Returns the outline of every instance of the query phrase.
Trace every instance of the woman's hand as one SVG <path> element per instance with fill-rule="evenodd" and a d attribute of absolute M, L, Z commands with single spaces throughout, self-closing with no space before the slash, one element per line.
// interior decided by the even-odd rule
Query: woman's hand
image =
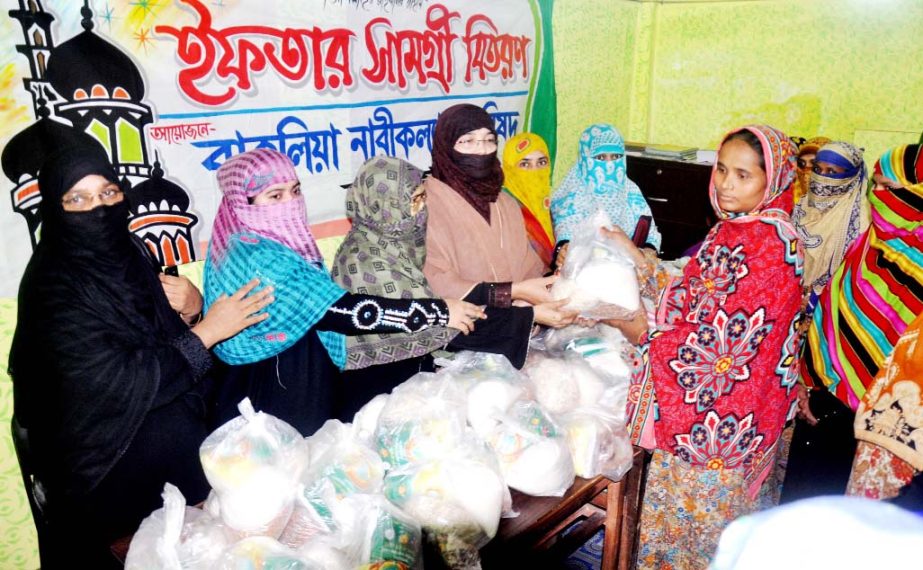
<path fill-rule="evenodd" d="M 463 301 L 456 299 L 444 299 L 449 311 L 449 320 L 448 327 L 459 330 L 466 335 L 473 331 L 475 327 L 475 322 L 480 319 L 486 319 L 487 316 L 482 307 Z"/>
<path fill-rule="evenodd" d="M 608 228 L 602 227 L 600 230 L 603 236 L 619 244 L 626 253 L 630 256 L 637 266 L 641 266 L 647 262 L 646 258 L 643 253 L 623 231 L 619 227 Z"/>
<path fill-rule="evenodd" d="M 569 298 L 560 300 L 537 304 L 533 308 L 535 322 L 553 328 L 561 328 L 572 324 L 578 316 L 579 311 L 565 310 L 562 308 L 569 302 Z"/>
<path fill-rule="evenodd" d="M 556 268 L 555 275 L 559 275 L 563 268 L 566 261 L 567 255 L 569 249 L 570 241 L 561 246 L 555 259 L 554 264 Z"/>
<path fill-rule="evenodd" d="M 252 295 L 247 296 L 253 289 L 259 285 L 259 279 L 254 278 L 230 296 L 223 294 L 214 302 L 201 322 L 190 330 L 202 340 L 206 348 L 210 348 L 220 342 L 235 335 L 246 328 L 269 318 L 269 313 L 259 312 L 274 301 L 273 292 L 274 288 L 270 286 Z"/>
<path fill-rule="evenodd" d="M 557 280 L 557 276 L 549 276 L 529 279 L 513 283 L 511 289 L 511 296 L 513 300 L 521 300 L 533 305 L 537 305 L 553 301 L 549 288 Z"/>
<path fill-rule="evenodd" d="M 622 332 L 628 341 L 635 345 L 639 344 L 640 338 L 648 329 L 647 315 L 642 308 L 631 319 L 607 319 L 600 322 L 618 329 Z"/>
<path fill-rule="evenodd" d="M 800 383 L 796 385 L 797 411 L 797 415 L 806 421 L 810 425 L 815 426 L 818 422 L 818 421 L 811 411 L 809 406 L 810 390 L 804 385 Z"/>
<path fill-rule="evenodd" d="M 173 276 L 160 274 L 159 277 L 166 296 L 171 308 L 179 314 L 188 325 L 195 317 L 201 313 L 203 306 L 203 299 L 201 293 L 192 283 L 188 278 L 181 276 Z"/>

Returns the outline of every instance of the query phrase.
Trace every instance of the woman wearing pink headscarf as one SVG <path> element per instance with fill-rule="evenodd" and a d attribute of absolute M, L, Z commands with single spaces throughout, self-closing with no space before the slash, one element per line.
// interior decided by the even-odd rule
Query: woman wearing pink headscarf
<path fill-rule="evenodd" d="M 291 159 L 272 149 L 256 149 L 231 158 L 218 171 L 218 183 L 223 195 L 216 217 L 205 270 L 205 295 L 206 307 L 237 288 L 234 284 L 258 274 L 263 285 L 273 285 L 275 298 L 269 318 L 246 332 L 217 345 L 214 353 L 228 365 L 217 385 L 217 420 L 221 422 L 237 415 L 236 404 L 247 395 L 257 409 L 275 415 L 308 435 L 334 414 L 334 385 L 346 360 L 345 335 L 418 331 L 436 325 L 453 327 L 467 334 L 484 312 L 477 306 L 454 300 L 428 299 L 393 299 L 347 292 L 331 280 L 307 223 L 305 202 Z"/>

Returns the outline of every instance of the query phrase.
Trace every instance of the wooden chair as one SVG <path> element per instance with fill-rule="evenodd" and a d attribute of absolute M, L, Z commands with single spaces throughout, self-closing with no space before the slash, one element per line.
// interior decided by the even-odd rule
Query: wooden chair
<path fill-rule="evenodd" d="M 640 496 L 644 472 L 645 452 L 636 447 L 631 470 L 620 481 L 614 482 L 601 476 L 590 479 L 577 478 L 572 486 L 563 497 L 534 497 L 513 491 L 513 507 L 521 514 L 516 518 L 502 520 L 497 536 L 482 550 L 483 568 L 554 567 L 591 537 L 601 528 L 605 528 L 601 569 L 627 570 L 632 567 L 637 532 Z"/>

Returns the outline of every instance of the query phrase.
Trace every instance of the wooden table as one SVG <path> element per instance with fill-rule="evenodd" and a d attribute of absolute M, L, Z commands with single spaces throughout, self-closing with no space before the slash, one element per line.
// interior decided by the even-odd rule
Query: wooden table
<path fill-rule="evenodd" d="M 502 520 L 496 537 L 481 550 L 483 568 L 552 567 L 582 545 L 601 528 L 605 529 L 601 569 L 626 570 L 631 567 L 638 520 L 640 492 L 644 469 L 644 452 L 639 448 L 635 448 L 632 468 L 618 483 L 601 476 L 590 479 L 577 478 L 573 486 L 561 497 L 535 497 L 512 491 L 514 509 L 520 513 L 516 518 Z"/>

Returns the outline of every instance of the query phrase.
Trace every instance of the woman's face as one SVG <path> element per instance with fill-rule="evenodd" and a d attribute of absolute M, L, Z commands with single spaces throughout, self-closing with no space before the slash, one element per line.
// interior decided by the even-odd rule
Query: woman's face
<path fill-rule="evenodd" d="M 612 162 L 616 161 L 622 158 L 623 155 L 619 153 L 605 152 L 594 155 L 594 159 L 599 161 Z"/>
<path fill-rule="evenodd" d="M 277 183 L 268 187 L 252 198 L 252 205 L 271 205 L 284 203 L 301 197 L 301 189 L 299 180 Z"/>
<path fill-rule="evenodd" d="M 816 156 L 816 153 L 806 153 L 801 155 L 797 159 L 797 166 L 799 170 L 809 172 L 813 170 L 815 160 Z"/>
<path fill-rule="evenodd" d="M 873 180 L 875 184 L 875 189 L 878 190 L 886 189 L 889 190 L 894 190 L 902 188 L 902 186 L 899 182 L 895 181 L 880 173 L 875 173 L 873 176 Z"/>
<path fill-rule="evenodd" d="M 64 211 L 77 212 L 88 211 L 100 205 L 112 205 L 124 201 L 124 195 L 119 186 L 100 175 L 92 174 L 83 177 L 62 196 L 61 200 Z"/>
<path fill-rule="evenodd" d="M 425 188 L 422 184 L 417 187 L 411 197 L 411 215 L 416 216 L 425 206 L 426 195 Z"/>
<path fill-rule="evenodd" d="M 734 213 L 744 213 L 752 211 L 759 205 L 763 198 L 767 185 L 766 173 L 760 164 L 760 157 L 745 141 L 733 139 L 724 143 L 719 150 L 714 178 L 718 205 L 724 211 Z"/>
<path fill-rule="evenodd" d="M 497 152 L 497 137 L 490 129 L 484 128 L 480 128 L 469 132 L 459 137 L 454 146 L 455 151 L 465 154 L 488 155 Z"/>
<path fill-rule="evenodd" d="M 517 168 L 524 170 L 534 170 L 546 168 L 549 166 L 549 158 L 541 150 L 536 150 L 524 156 L 517 164 Z"/>
<path fill-rule="evenodd" d="M 813 172 L 820 175 L 825 176 L 837 175 L 845 173 L 847 169 L 824 161 L 815 161 L 813 165 Z"/>

